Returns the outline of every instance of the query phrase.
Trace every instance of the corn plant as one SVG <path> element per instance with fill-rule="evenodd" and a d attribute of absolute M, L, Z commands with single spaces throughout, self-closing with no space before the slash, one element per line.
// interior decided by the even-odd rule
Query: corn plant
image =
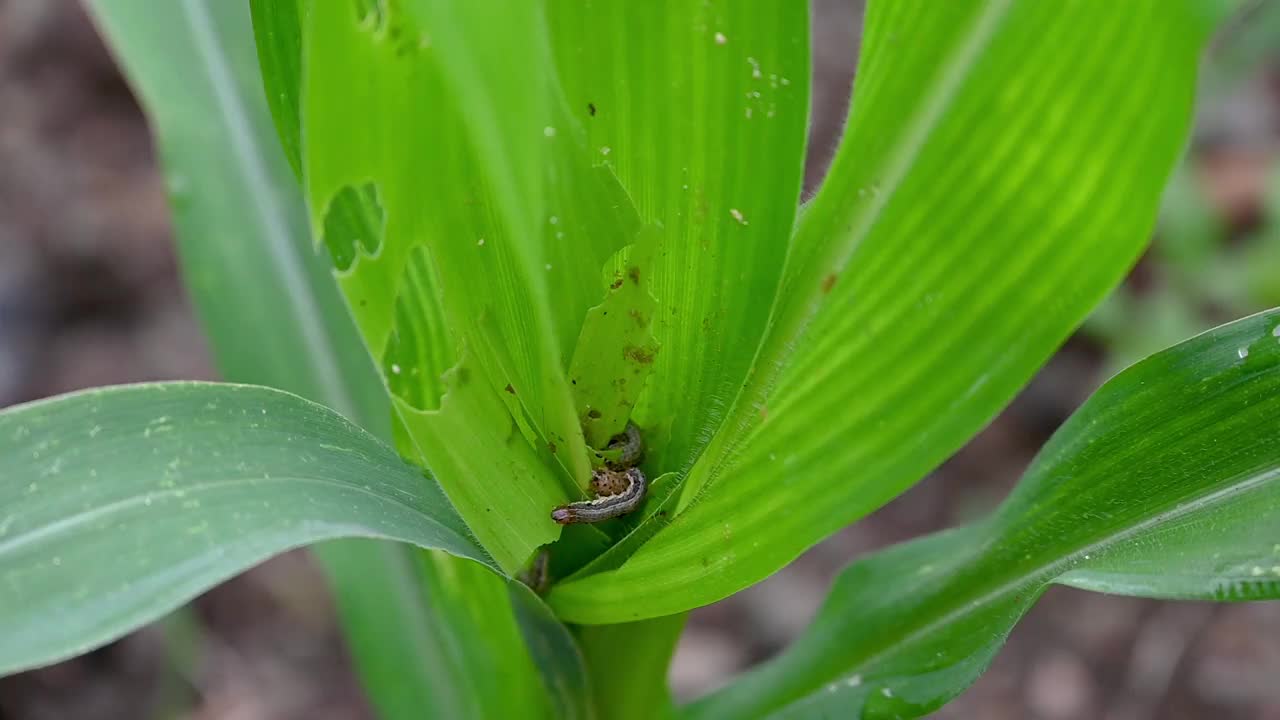
<path fill-rule="evenodd" d="M 750 587 L 908 488 L 981 430 L 1131 267 L 1147 242 L 1163 187 L 1187 137 L 1200 53 L 1225 9 L 1198 0 L 1052 3 L 1029 0 L 872 0 L 846 129 L 820 190 L 800 203 L 809 106 L 809 7 L 793 0 L 616 2 L 575 0 L 99 1 L 90 5 L 148 110 L 166 171 L 187 281 L 225 378 L 236 383 L 149 384 L 91 390 L 11 408 L 0 414 L 0 672 L 42 666 L 104 644 L 272 554 L 319 542 L 348 639 L 371 698 L 383 717 L 920 717 L 961 692 L 985 669 L 1018 619 L 1052 583 L 1132 596 L 1230 601 L 1280 597 L 1280 311 L 1245 317 L 1146 358 L 1112 378 L 1052 437 L 1009 498 L 988 518 L 858 559 L 840 573 L 814 623 L 783 653 L 692 704 L 673 705 L 664 676 L 686 613 Z M 585 502 L 609 517 L 575 515 Z"/>

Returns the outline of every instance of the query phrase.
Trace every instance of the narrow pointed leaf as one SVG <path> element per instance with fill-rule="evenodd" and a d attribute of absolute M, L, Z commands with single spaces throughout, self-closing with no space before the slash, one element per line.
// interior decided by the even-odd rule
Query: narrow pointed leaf
<path fill-rule="evenodd" d="M 1132 264 L 1148 238 L 1161 189 L 1186 139 L 1200 50 L 1210 28 L 1198 2 L 1086 2 L 1062 6 L 1001 0 L 956 2 L 873 2 L 868 8 L 860 69 L 845 137 L 828 179 L 799 222 L 766 338 L 740 396 L 684 485 L 679 515 L 618 570 L 559 586 L 550 599 L 562 616 L 580 622 L 613 622 L 667 614 L 715 601 L 768 576 L 823 538 L 886 502 L 945 459 L 994 416 Z"/>
<path fill-rule="evenodd" d="M 1048 442 L 1008 501 L 986 522 L 904 544 L 854 563 L 841 574 L 812 627 L 779 657 L 691 707 L 690 717 L 747 717 L 777 710 L 777 717 L 917 717 L 933 710 L 965 688 L 986 668 L 1014 624 L 1051 582 L 1142 597 L 1212 600 L 1280 599 L 1280 334 L 1280 311 L 1272 311 L 1223 326 L 1144 360 L 1106 383 Z"/>

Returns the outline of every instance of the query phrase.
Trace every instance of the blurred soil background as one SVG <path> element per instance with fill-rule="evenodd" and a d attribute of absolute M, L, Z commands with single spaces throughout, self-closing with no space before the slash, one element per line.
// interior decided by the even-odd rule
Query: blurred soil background
<path fill-rule="evenodd" d="M 1112 372 L 1143 355 L 1221 322 L 1280 304 L 1280 8 L 1257 3 L 1222 34 L 1208 60 L 1191 152 L 1170 188 L 1154 245 L 1126 282 L 1002 415 L 959 454 L 898 500 L 817 547 L 773 578 L 731 599 L 693 613 L 670 672 L 678 697 L 692 698 L 782 648 L 813 616 L 834 573 L 861 553 L 974 518 L 999 502 L 1052 431 Z M 90 386 L 143 380 L 214 378 L 208 353 L 178 276 L 163 185 L 142 114 L 76 0 L 0 0 L 0 406 Z M 77 660 L 0 680 L 0 720 L 171 718 L 202 720 L 371 718 L 350 668 L 320 573 L 301 551 L 277 558 L 203 595 L 184 612 Z M 1280 720 L 1280 603 L 1224 605 L 1149 602 L 1054 587 L 1019 625 L 985 677 L 935 717 L 1034 720 Z M 816 0 L 814 109 L 808 185 L 814 188 L 838 140 L 853 74 L 861 12 L 858 0 Z"/>

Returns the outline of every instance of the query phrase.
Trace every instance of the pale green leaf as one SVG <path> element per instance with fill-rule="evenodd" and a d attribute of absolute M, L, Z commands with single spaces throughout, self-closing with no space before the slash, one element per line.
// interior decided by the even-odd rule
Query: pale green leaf
<path fill-rule="evenodd" d="M 573 0 L 550 0 L 546 5 L 554 52 L 569 107 L 587 129 L 591 154 L 619 178 L 645 221 L 662 227 L 652 266 L 640 266 L 659 305 L 653 328 L 660 350 L 635 413 L 648 445 L 646 467 L 655 473 L 686 470 L 720 421 L 746 375 L 778 283 L 800 193 L 809 104 L 808 3 L 781 0 L 743 4 L 678 0 L 584 3 Z"/>
<path fill-rule="evenodd" d="M 987 423 L 1129 268 L 1147 240 L 1162 187 L 1186 139 L 1199 52 L 1209 30 L 1195 2 L 1082 2 L 1064 5 L 1005 0 L 936 2 L 874 2 L 868 7 L 859 73 L 846 133 L 829 176 L 798 224 L 768 332 L 745 385 L 720 429 L 685 481 L 679 516 L 616 570 L 561 585 L 550 595 L 553 608 L 573 622 L 600 623 L 663 615 L 718 600 L 773 573 L 818 541 L 881 505 L 927 473 Z"/>
<path fill-rule="evenodd" d="M 585 134 L 563 107 L 552 68 L 537 6 L 510 2 L 504 23 L 490 23 L 493 8 L 425 1 L 363 6 L 317 5 L 307 16 L 303 39 L 302 107 L 304 173 L 314 221 L 340 268 L 339 280 L 368 347 L 381 363 L 411 442 L 501 566 L 512 571 L 560 533 L 549 517 L 550 508 L 582 494 L 591 468 L 565 371 L 587 310 L 605 296 L 602 268 L 639 228 L 629 201 L 608 172 L 594 168 L 585 153 Z M 355 233 L 343 197 L 354 198 L 377 218 Z"/>
<path fill-rule="evenodd" d="M 568 373 L 578 413 L 589 447 L 604 449 L 613 437 L 623 432 L 654 364 L 659 349 L 652 329 L 657 303 L 646 287 L 648 281 L 642 269 L 653 267 L 652 253 L 656 248 L 656 233 L 646 233 L 615 271 L 604 301 L 587 312 Z"/>

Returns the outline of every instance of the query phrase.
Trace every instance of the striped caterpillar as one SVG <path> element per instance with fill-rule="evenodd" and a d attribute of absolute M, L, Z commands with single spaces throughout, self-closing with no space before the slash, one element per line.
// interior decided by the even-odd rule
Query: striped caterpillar
<path fill-rule="evenodd" d="M 637 465 L 643 453 L 643 444 L 638 427 L 629 422 L 623 433 L 615 437 L 609 444 L 607 450 L 620 450 L 619 459 L 605 468 L 598 469 L 593 472 L 591 486 L 597 496 L 589 500 L 570 503 L 554 508 L 550 517 L 559 524 L 585 523 L 595 523 L 632 512 L 643 502 L 647 492 L 647 479 Z"/>

